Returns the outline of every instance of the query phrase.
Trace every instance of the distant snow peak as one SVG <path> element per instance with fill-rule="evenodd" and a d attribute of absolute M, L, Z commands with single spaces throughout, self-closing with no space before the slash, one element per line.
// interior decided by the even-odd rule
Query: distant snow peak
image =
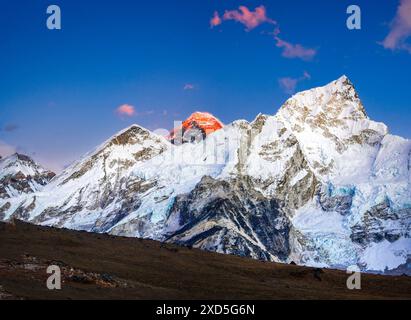
<path fill-rule="evenodd" d="M 192 114 L 176 128 L 175 128 L 170 132 L 169 139 L 173 144 L 179 144 L 198 141 L 205 139 L 208 135 L 223 128 L 224 126 L 222 122 L 217 118 L 211 114 L 207 112 L 195 112 Z"/>
<path fill-rule="evenodd" d="M 18 153 L 15 153 L 3 159 L 0 159 L 0 169 L 2 170 L 0 174 L 4 174 L 5 170 L 8 169 L 10 174 L 14 170 L 23 170 L 25 174 L 31 175 L 33 174 L 46 172 L 47 170 L 38 165 L 33 159 L 26 155 Z"/>
<path fill-rule="evenodd" d="M 0 221 L 15 218 L 38 224 L 166 241 L 208 250 L 266 260 L 304 265 L 343 268 L 356 264 L 363 270 L 384 272 L 386 268 L 411 274 L 409 266 L 411 253 L 411 210 L 410 206 L 411 184 L 411 141 L 388 134 L 387 127 L 368 118 L 354 87 L 347 77 L 343 76 L 325 86 L 298 93 L 288 100 L 275 116 L 259 114 L 252 122 L 238 120 L 225 126 L 214 116 L 205 112 L 196 112 L 170 133 L 169 139 L 136 125 L 122 130 L 67 169 L 43 188 L 38 189 L 24 170 L 36 171 L 23 156 L 0 160 L 0 174 L 7 177 L 0 181 Z M 181 134 L 180 143 L 176 143 L 176 137 Z"/>
<path fill-rule="evenodd" d="M 24 194 L 32 193 L 41 190 L 55 175 L 54 173 L 43 168 L 27 155 L 16 153 L 12 155 L 0 160 L 0 199 L 5 199 L 10 198 Z"/>

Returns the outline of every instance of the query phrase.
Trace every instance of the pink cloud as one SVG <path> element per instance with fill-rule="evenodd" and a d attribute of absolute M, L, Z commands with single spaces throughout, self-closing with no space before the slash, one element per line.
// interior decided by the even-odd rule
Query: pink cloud
<path fill-rule="evenodd" d="M 265 7 L 261 6 L 257 7 L 254 11 L 250 11 L 246 6 L 240 6 L 238 10 L 226 11 L 223 16 L 223 20 L 233 20 L 241 23 L 247 27 L 247 30 L 251 30 L 264 23 L 276 24 L 276 22 L 267 17 Z"/>
<path fill-rule="evenodd" d="M 239 22 L 246 26 L 246 30 L 249 31 L 264 23 L 272 25 L 276 25 L 274 32 L 270 33 L 273 35 L 276 42 L 276 46 L 283 49 L 282 56 L 288 58 L 299 58 L 303 60 L 311 60 L 318 52 L 314 49 L 305 47 L 300 44 L 294 44 L 284 40 L 279 37 L 280 31 L 276 21 L 271 19 L 267 15 L 266 8 L 262 5 L 251 11 L 245 6 L 240 6 L 238 10 L 234 10 L 226 11 L 222 17 L 219 16 L 218 12 L 214 12 L 214 16 L 210 21 L 211 28 L 212 27 L 222 24 L 223 21 L 232 20 Z M 407 1 L 411 1 L 411 0 L 404 0 Z"/>
<path fill-rule="evenodd" d="M 126 116 L 130 117 L 135 115 L 136 113 L 134 106 L 127 104 L 123 104 L 116 109 L 116 113 L 121 116 Z"/>
<path fill-rule="evenodd" d="M 189 84 L 185 84 L 183 89 L 186 90 L 192 90 L 196 87 L 192 84 L 188 83 Z"/>
<path fill-rule="evenodd" d="M 311 79 L 311 75 L 307 72 L 305 71 L 303 75 L 301 77 L 297 78 L 286 77 L 278 79 L 281 88 L 283 89 L 285 93 L 290 94 L 296 93 L 295 92 L 296 88 L 299 82 Z"/>
<path fill-rule="evenodd" d="M 282 55 L 287 58 L 299 58 L 303 60 L 310 60 L 318 53 L 315 49 L 303 47 L 302 45 L 298 44 L 294 44 L 283 40 L 277 36 L 274 36 L 274 37 L 276 41 L 276 46 L 283 49 Z"/>
<path fill-rule="evenodd" d="M 221 24 L 222 23 L 222 19 L 220 17 L 218 12 L 216 11 L 215 10 L 214 15 L 211 19 L 210 22 L 211 29 L 212 28 Z"/>
<path fill-rule="evenodd" d="M 394 50 L 407 50 L 411 55 L 411 45 L 405 42 L 411 35 L 411 0 L 400 0 L 396 15 L 391 25 L 391 29 L 389 33 L 386 37 L 381 44 L 382 44 L 384 48 Z"/>

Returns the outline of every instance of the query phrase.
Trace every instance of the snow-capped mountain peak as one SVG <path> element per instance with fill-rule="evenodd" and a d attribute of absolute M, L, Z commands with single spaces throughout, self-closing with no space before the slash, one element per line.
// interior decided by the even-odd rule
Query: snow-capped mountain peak
<path fill-rule="evenodd" d="M 411 169 L 411 141 L 388 134 L 387 127 L 368 118 L 358 94 L 349 79 L 344 76 L 326 85 L 299 93 L 290 98 L 275 115 L 259 115 L 251 122 L 239 120 L 225 126 L 211 114 L 196 113 L 187 119 L 181 130 L 202 129 L 202 139 L 193 143 L 174 143 L 137 125 L 122 130 L 67 169 L 44 188 L 31 196 L 0 199 L 0 219 L 18 218 L 35 223 L 119 235 L 140 237 L 173 242 L 219 252 L 235 254 L 261 259 L 317 266 L 344 267 L 355 264 L 368 271 L 383 271 L 387 269 L 404 268 L 409 260 L 411 248 Z"/>
<path fill-rule="evenodd" d="M 119 171 L 126 172 L 135 165 L 150 159 L 165 151 L 170 144 L 164 137 L 153 133 L 141 126 L 134 124 L 120 131 L 107 140 L 93 151 L 85 155 L 82 159 L 66 169 L 52 183 L 62 185 L 73 181 L 77 184 L 79 179 L 95 181 L 98 177 L 106 179 L 110 176 L 120 178 Z"/>
<path fill-rule="evenodd" d="M 368 119 L 363 105 L 356 90 L 351 82 L 345 75 L 338 79 L 324 86 L 304 91 L 296 94 L 287 101 L 280 110 L 279 114 L 294 124 L 299 125 L 306 122 L 311 125 L 334 127 L 338 126 L 342 127 L 350 121 L 359 121 Z"/>
<path fill-rule="evenodd" d="M 187 142 L 191 142 L 195 140 L 200 140 L 205 138 L 210 134 L 223 128 L 224 126 L 222 122 L 218 118 L 211 114 L 207 112 L 193 112 L 186 120 L 182 122 L 181 126 L 173 129 L 170 133 L 169 137 L 170 141 L 174 144 L 179 144 Z"/>
<path fill-rule="evenodd" d="M 31 158 L 22 154 L 17 153 L 0 160 L 0 198 L 8 198 L 17 196 L 23 194 L 35 192 L 41 190 L 55 175 L 54 173 L 45 169 L 39 165 Z"/>
<path fill-rule="evenodd" d="M 345 75 L 337 80 L 330 83 L 325 86 L 301 92 L 289 99 L 278 112 L 277 117 L 295 136 L 310 166 L 317 175 L 324 180 L 337 176 L 346 181 L 358 181 L 360 173 L 364 173 L 363 177 L 367 180 L 371 173 L 373 163 L 379 152 L 382 141 L 388 133 L 387 127 L 382 123 L 374 122 L 368 118 L 362 103 L 353 85 Z M 352 167 L 352 159 L 356 159 L 356 166 Z"/>

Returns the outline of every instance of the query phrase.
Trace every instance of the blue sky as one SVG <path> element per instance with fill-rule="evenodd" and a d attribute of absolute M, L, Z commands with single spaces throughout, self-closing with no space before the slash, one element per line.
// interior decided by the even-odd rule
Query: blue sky
<path fill-rule="evenodd" d="M 0 151 L 14 149 L 31 155 L 39 161 L 56 170 L 71 162 L 121 129 L 135 122 L 150 129 L 171 128 L 174 120 L 183 120 L 195 110 L 211 112 L 226 123 L 239 119 L 251 120 L 259 113 L 274 114 L 293 91 L 280 85 L 281 78 L 299 79 L 294 90 L 298 91 L 325 84 L 346 73 L 355 85 L 370 117 L 375 120 L 386 122 L 392 133 L 411 138 L 411 92 L 410 88 L 411 50 L 396 42 L 396 47 L 384 47 L 381 43 L 395 26 L 392 22 L 396 15 L 400 0 L 368 1 L 362 0 L 306 1 L 302 0 L 254 1 L 222 0 L 79 1 L 5 0 L 0 7 Z M 253 14 L 256 7 L 264 6 L 266 20 L 251 28 L 238 18 L 240 4 L 246 6 Z M 349 31 L 346 26 L 346 7 L 354 2 L 362 9 L 362 30 Z M 46 8 L 51 4 L 60 5 L 62 13 L 62 30 L 47 30 L 46 25 Z M 272 33 L 278 28 L 282 32 L 276 35 L 295 49 L 297 45 L 316 54 L 309 57 L 287 55 Z M 132 116 L 120 115 L 116 109 L 125 104 L 135 107 Z M 222 23 L 212 28 L 209 20 L 217 13 Z M 224 18 L 225 10 L 232 13 Z"/>

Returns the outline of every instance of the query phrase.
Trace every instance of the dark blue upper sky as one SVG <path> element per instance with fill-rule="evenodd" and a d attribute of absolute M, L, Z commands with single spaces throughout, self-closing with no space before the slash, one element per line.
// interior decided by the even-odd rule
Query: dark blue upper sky
<path fill-rule="evenodd" d="M 242 118 L 252 120 L 259 112 L 274 114 L 291 93 L 279 84 L 281 78 L 301 79 L 296 86 L 297 91 L 325 84 L 346 73 L 355 85 L 371 119 L 386 122 L 393 134 L 411 138 L 411 92 L 410 87 L 411 53 L 406 50 L 389 50 L 379 44 L 388 34 L 400 0 L 369 1 L 279 0 L 242 1 L 234 0 L 119 0 L 113 1 L 45 0 L 28 0 L 22 1 L 2 0 L 0 11 L 0 143 L 30 154 L 55 169 L 69 163 L 119 130 L 135 122 L 151 129 L 172 127 L 174 120 L 183 120 L 195 110 L 209 111 L 226 123 Z M 221 18 L 226 10 L 235 10 L 240 5 L 247 6 L 251 11 L 262 4 L 267 10 L 266 16 L 276 21 L 281 31 L 279 37 L 293 45 L 299 44 L 316 52 L 311 59 L 286 57 L 274 38 L 274 24 L 264 23 L 251 30 L 239 22 L 227 19 L 214 28 L 210 28 L 210 20 L 216 10 Z M 362 31 L 349 31 L 346 26 L 346 7 L 354 2 L 362 8 Z M 62 30 L 47 30 L 46 25 L 46 7 L 51 4 L 60 5 L 62 13 Z M 135 114 L 131 117 L 117 115 L 116 108 L 124 104 L 135 106 Z M 304 71 L 312 77 L 303 79 Z M 188 83 L 193 89 L 183 90 Z"/>

